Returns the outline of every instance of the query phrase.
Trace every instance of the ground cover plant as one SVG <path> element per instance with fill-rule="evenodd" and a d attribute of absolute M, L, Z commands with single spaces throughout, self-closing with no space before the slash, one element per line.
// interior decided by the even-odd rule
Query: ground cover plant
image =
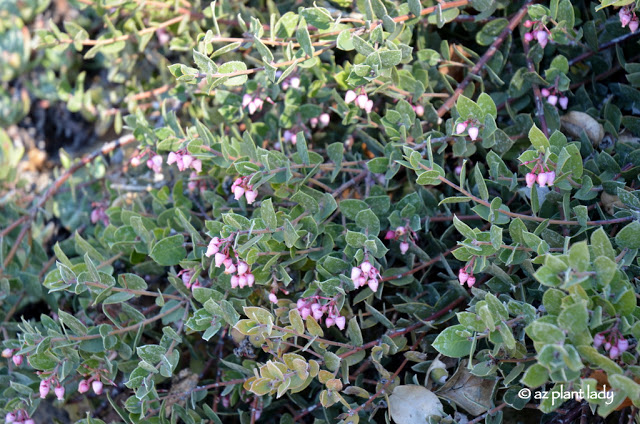
<path fill-rule="evenodd" d="M 0 405 L 6 423 L 367 423 L 634 422 L 640 418 L 639 310 L 640 244 L 640 73 L 638 1 L 375 0 L 287 1 L 7 0 L 0 2 L 0 318 L 1 322 Z"/>

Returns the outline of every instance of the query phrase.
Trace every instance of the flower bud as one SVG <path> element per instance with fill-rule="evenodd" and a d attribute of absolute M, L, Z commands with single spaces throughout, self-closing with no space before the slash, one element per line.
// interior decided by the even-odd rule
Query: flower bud
<path fill-rule="evenodd" d="M 465 268 L 461 268 L 459 271 L 458 277 L 460 284 L 463 284 L 468 281 L 469 275 L 464 269 Z"/>
<path fill-rule="evenodd" d="M 599 333 L 594 336 L 593 346 L 596 348 L 598 348 L 604 343 L 605 339 L 604 335 L 600 333 Z"/>
<path fill-rule="evenodd" d="M 548 95 L 547 102 L 550 104 L 554 106 L 556 105 L 558 101 L 558 97 L 555 95 L 550 95 L 549 97 Z"/>
<path fill-rule="evenodd" d="M 479 130 L 477 127 L 473 126 L 468 129 L 469 138 L 470 137 L 472 141 L 475 141 L 477 138 L 479 134 Z"/>
<path fill-rule="evenodd" d="M 550 95 L 550 91 L 546 88 L 542 88 L 541 91 L 542 96 L 547 97 Z"/>
<path fill-rule="evenodd" d="M 300 314 L 302 318 L 306 320 L 311 313 L 311 312 L 310 308 L 306 307 L 305 307 L 300 310 L 299 311 Z"/>
<path fill-rule="evenodd" d="M 385 240 L 395 239 L 395 232 L 391 230 L 388 230 L 385 235 Z"/>
<path fill-rule="evenodd" d="M 405 242 L 401 242 L 400 245 L 400 251 L 402 255 L 406 254 L 406 253 L 409 249 L 409 243 Z"/>
<path fill-rule="evenodd" d="M 568 106 L 568 103 L 569 99 L 565 96 L 563 96 L 559 98 L 559 103 L 560 107 L 564 110 L 566 110 Z"/>
<path fill-rule="evenodd" d="M 465 122 L 461 122 L 456 125 L 456 134 L 460 134 L 464 133 L 466 129 L 468 124 Z"/>
<path fill-rule="evenodd" d="M 371 271 L 372 267 L 371 263 L 368 261 L 364 261 L 360 266 L 360 268 L 365 275 L 370 273 L 369 272 Z"/>
<path fill-rule="evenodd" d="M 24 359 L 22 355 L 13 355 L 12 360 L 16 366 L 20 366 L 22 364 L 23 360 Z"/>
<path fill-rule="evenodd" d="M 526 42 L 532 42 L 534 39 L 534 37 L 532 33 L 530 32 L 528 32 L 524 34 L 524 38 Z"/>
<path fill-rule="evenodd" d="M 5 423 L 14 423 L 16 420 L 16 415 L 12 412 L 10 412 L 5 415 Z"/>
<path fill-rule="evenodd" d="M 99 380 L 94 380 L 92 383 L 92 388 L 95 394 L 98 395 L 102 394 L 103 388 L 103 383 Z"/>
<path fill-rule="evenodd" d="M 330 327 L 334 325 L 335 321 L 333 318 L 329 317 L 325 320 L 326 327 Z"/>
<path fill-rule="evenodd" d="M 533 172 L 529 172 L 531 173 L 526 174 L 525 178 L 527 187 L 530 188 L 532 188 L 536 180 L 537 176 Z"/>
<path fill-rule="evenodd" d="M 548 33 L 544 30 L 539 30 L 536 35 L 536 39 L 537 39 L 542 48 L 545 48 L 548 42 Z"/>
<path fill-rule="evenodd" d="M 621 8 L 619 12 L 619 17 L 621 24 L 622 27 L 624 27 L 630 23 L 632 18 L 631 14 L 629 13 L 628 9 L 624 8 Z"/>
<path fill-rule="evenodd" d="M 240 186 L 236 186 L 232 191 L 233 191 L 235 200 L 239 200 L 245 193 L 245 191 L 244 187 Z"/>
<path fill-rule="evenodd" d="M 605 350 L 605 351 L 609 351 L 610 350 L 612 345 L 611 344 L 610 342 L 606 342 L 604 346 Z"/>
<path fill-rule="evenodd" d="M 1 354 L 3 358 L 8 358 L 12 357 L 13 351 L 13 350 L 9 348 L 4 348 L 6 349 L 2 350 L 2 354 Z"/>
<path fill-rule="evenodd" d="M 248 106 L 252 101 L 252 96 L 249 94 L 244 94 L 242 101 L 242 106 L 243 108 Z"/>
<path fill-rule="evenodd" d="M 534 22 L 530 20 L 526 20 L 524 23 L 524 26 L 527 28 L 531 28 L 533 26 Z"/>
<path fill-rule="evenodd" d="M 322 307 L 317 303 L 315 303 L 311 305 L 312 316 L 313 314 L 314 319 L 319 320 L 322 318 L 323 314 Z"/>
<path fill-rule="evenodd" d="M 41 400 L 42 399 L 46 398 L 50 390 L 50 384 L 48 380 L 42 380 L 40 383 L 39 388 L 39 392 Z"/>
<path fill-rule="evenodd" d="M 250 287 L 252 287 L 255 281 L 255 278 L 253 274 L 249 273 L 245 275 L 247 284 Z"/>
<path fill-rule="evenodd" d="M 89 389 L 89 384 L 87 380 L 86 379 L 82 379 L 84 380 L 81 380 L 78 386 L 78 392 L 82 394 L 87 392 Z"/>
<path fill-rule="evenodd" d="M 35 421 L 33 419 L 29 418 L 25 420 L 23 424 L 35 424 Z M 16 424 L 18 424 L 17 422 Z"/>
<path fill-rule="evenodd" d="M 233 275 L 230 280 L 231 286 L 234 289 L 238 287 L 239 283 L 239 278 L 237 275 Z"/>
<path fill-rule="evenodd" d="M 337 327 L 341 330 L 344 330 L 346 323 L 346 319 L 344 316 L 340 316 L 336 318 L 335 319 L 335 323 Z"/>
<path fill-rule="evenodd" d="M 318 122 L 318 118 L 314 118 L 316 117 L 310 119 L 310 125 L 313 129 L 314 128 L 317 126 Z"/>
<path fill-rule="evenodd" d="M 295 76 L 290 79 L 290 84 L 292 88 L 299 88 L 300 86 L 300 78 L 296 76 Z"/>
<path fill-rule="evenodd" d="M 130 162 L 133 167 L 135 167 L 139 166 L 141 162 L 139 157 L 137 156 L 135 156 L 131 158 Z"/>
<path fill-rule="evenodd" d="M 271 303 L 277 304 L 278 300 L 278 299 L 275 293 L 270 293 L 268 297 Z"/>
<path fill-rule="evenodd" d="M 468 287 L 472 287 L 476 282 L 476 277 L 474 275 L 470 275 L 467 280 Z"/>
<path fill-rule="evenodd" d="M 357 94 L 352 90 L 348 90 L 346 93 L 345 98 L 345 102 L 348 104 L 352 102 L 357 99 Z"/>
<path fill-rule="evenodd" d="M 243 275 L 248 271 L 249 267 L 247 263 L 243 261 L 239 261 L 237 267 L 237 268 L 238 275 Z"/>
<path fill-rule="evenodd" d="M 223 253 L 219 252 L 220 253 L 216 253 L 214 257 L 215 266 L 218 267 L 222 266 L 227 257 L 228 256 Z"/>
<path fill-rule="evenodd" d="M 58 400 L 64 400 L 65 388 L 62 386 L 61 385 L 57 385 L 54 390 L 54 392 Z"/>
<path fill-rule="evenodd" d="M 371 113 L 371 112 L 373 108 L 374 104 L 372 100 L 368 100 L 364 108 L 364 109 L 367 113 Z"/>
<path fill-rule="evenodd" d="M 417 105 L 415 108 L 416 115 L 419 117 L 422 117 L 424 114 L 424 107 L 421 105 Z"/>
<path fill-rule="evenodd" d="M 630 21 L 629 26 L 629 28 L 632 33 L 634 33 L 638 30 L 639 26 L 639 22 L 637 17 L 635 17 Z"/>
<path fill-rule="evenodd" d="M 365 94 L 361 94 L 360 96 L 359 94 L 355 100 L 355 105 L 362 109 L 363 109 L 366 107 L 368 99 L 368 96 Z"/>
<path fill-rule="evenodd" d="M 324 113 L 319 116 L 319 121 L 322 126 L 327 126 L 330 122 L 330 116 L 328 113 Z"/>

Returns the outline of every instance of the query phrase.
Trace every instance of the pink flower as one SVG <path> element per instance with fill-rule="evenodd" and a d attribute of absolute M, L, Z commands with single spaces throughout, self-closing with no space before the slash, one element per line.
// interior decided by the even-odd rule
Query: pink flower
<path fill-rule="evenodd" d="M 528 32 L 524 34 L 524 38 L 526 42 L 532 42 L 534 38 L 533 34 L 530 32 Z"/>
<path fill-rule="evenodd" d="M 612 345 L 611 344 L 610 342 L 606 342 L 604 346 L 605 350 L 605 351 L 609 351 L 610 350 Z"/>
<path fill-rule="evenodd" d="M 550 95 L 549 97 L 548 95 L 547 102 L 550 104 L 554 106 L 556 105 L 558 101 L 558 97 L 555 95 Z"/>
<path fill-rule="evenodd" d="M 603 335 L 599 333 L 594 336 L 594 340 L 593 344 L 595 348 L 598 348 L 604 343 L 605 339 L 604 335 Z"/>
<path fill-rule="evenodd" d="M 459 271 L 458 277 L 460 284 L 464 285 L 467 281 L 469 277 L 469 274 L 463 269 L 465 268 L 461 268 Z"/>
<path fill-rule="evenodd" d="M 288 142 L 290 142 L 292 140 L 293 134 L 291 131 L 287 130 L 283 132 L 283 139 Z"/>
<path fill-rule="evenodd" d="M 568 103 L 569 99 L 565 96 L 563 96 L 559 98 L 559 103 L 560 107 L 564 110 L 566 110 L 568 106 Z"/>
<path fill-rule="evenodd" d="M 351 271 L 351 278 L 354 282 L 358 279 L 359 279 L 362 274 L 362 270 L 358 267 L 353 267 Z"/>
<path fill-rule="evenodd" d="M 539 173 L 537 177 L 537 181 L 539 186 L 542 187 L 546 185 L 548 178 L 548 176 L 546 172 L 541 172 L 543 173 Z"/>
<path fill-rule="evenodd" d="M 39 391 L 40 397 L 41 399 L 45 399 L 48 394 L 50 390 L 50 384 L 48 380 L 43 380 L 40 382 Z"/>
<path fill-rule="evenodd" d="M 242 102 L 242 106 L 243 108 L 248 106 L 252 101 L 252 96 L 248 94 L 244 94 Z"/>
<path fill-rule="evenodd" d="M 414 109 L 418 117 L 422 117 L 424 114 L 424 107 L 421 105 L 416 105 Z"/>
<path fill-rule="evenodd" d="M 16 415 L 12 412 L 10 412 L 5 415 L 5 423 L 14 423 L 16 420 Z"/>
<path fill-rule="evenodd" d="M 314 318 L 314 319 L 319 320 L 322 318 L 323 314 L 322 308 L 320 304 L 316 303 L 315 303 L 311 305 L 311 311 Z"/>
<path fill-rule="evenodd" d="M 542 96 L 547 97 L 550 95 L 550 91 L 546 88 L 542 88 L 541 91 Z"/>
<path fill-rule="evenodd" d="M 615 359 L 620 355 L 620 351 L 618 347 L 616 346 L 612 346 L 609 352 L 609 355 L 611 359 Z"/>
<path fill-rule="evenodd" d="M 624 27 L 630 23 L 632 18 L 632 16 L 628 9 L 624 7 L 620 9 L 619 13 L 619 17 L 621 24 L 622 27 Z"/>
<path fill-rule="evenodd" d="M 626 352 L 629 346 L 629 343 L 626 339 L 620 338 L 617 342 L 617 347 L 621 353 Z"/>
<path fill-rule="evenodd" d="M 555 181 L 556 175 L 555 171 L 549 171 L 551 172 L 547 172 L 547 186 L 551 187 Z"/>
<path fill-rule="evenodd" d="M 387 240 L 394 239 L 395 237 L 395 232 L 391 230 L 388 230 L 385 235 L 385 239 Z"/>
<path fill-rule="evenodd" d="M 161 156 L 157 154 L 147 160 L 147 166 L 151 169 L 156 173 L 161 173 L 162 169 L 162 165 L 163 161 Z"/>
<path fill-rule="evenodd" d="M 258 192 L 254 190 L 249 190 L 245 192 L 245 197 L 248 204 L 252 204 L 256 200 Z"/>
<path fill-rule="evenodd" d="M 238 275 L 242 275 L 246 273 L 249 269 L 249 267 L 247 263 L 243 261 L 239 261 L 237 267 L 237 271 Z"/>
<path fill-rule="evenodd" d="M 468 287 L 472 287 L 476 283 L 476 279 L 474 275 L 470 275 L 468 279 L 467 280 Z"/>
<path fill-rule="evenodd" d="M 334 318 L 328 317 L 327 317 L 325 321 L 326 327 L 331 327 L 335 322 Z"/>
<path fill-rule="evenodd" d="M 61 385 L 57 385 L 54 390 L 54 392 L 58 400 L 64 400 L 65 388 L 62 386 Z"/>
<path fill-rule="evenodd" d="M 376 279 L 369 279 L 367 283 L 369 287 L 374 293 L 377 292 L 379 284 L 378 280 Z"/>
<path fill-rule="evenodd" d="M 477 138 L 479 134 L 479 130 L 477 127 L 473 126 L 468 129 L 469 138 L 470 137 L 472 141 L 475 141 Z"/>
<path fill-rule="evenodd" d="M 341 330 L 345 330 L 344 329 L 346 325 L 346 319 L 344 316 L 340 316 L 336 318 L 335 319 L 335 323 L 337 327 Z"/>
<path fill-rule="evenodd" d="M 226 254 L 220 253 L 216 253 L 214 257 L 215 266 L 218 267 L 222 266 L 224 262 L 228 257 Z"/>
<path fill-rule="evenodd" d="M 238 287 L 239 283 L 239 278 L 237 275 L 233 275 L 230 280 L 231 286 L 234 289 Z"/>
<path fill-rule="evenodd" d="M 13 355 L 12 359 L 13 363 L 17 366 L 19 366 L 22 364 L 23 360 L 24 359 L 22 355 Z"/>
<path fill-rule="evenodd" d="M 406 254 L 406 253 L 409 249 L 409 243 L 405 242 L 401 242 L 400 245 L 400 250 L 402 255 Z"/>
<path fill-rule="evenodd" d="M 271 303 L 277 304 L 278 300 L 278 299 L 275 293 L 271 292 L 268 297 Z"/>
<path fill-rule="evenodd" d="M 328 113 L 324 113 L 320 115 L 319 120 L 320 123 L 323 127 L 328 125 L 330 122 L 330 116 Z"/>
<path fill-rule="evenodd" d="M 35 424 L 35 421 L 33 419 L 29 418 L 24 421 L 24 424 Z M 17 422 L 16 424 L 18 424 Z"/>
<path fill-rule="evenodd" d="M 316 117 L 310 119 L 310 125 L 313 129 L 314 128 L 317 126 L 318 122 L 318 118 L 314 118 Z"/>
<path fill-rule="evenodd" d="M 92 383 L 92 388 L 95 394 L 98 395 L 102 394 L 103 388 L 103 383 L 99 380 L 94 380 Z"/>
<path fill-rule="evenodd" d="M 300 86 L 300 78 L 296 76 L 295 76 L 290 79 L 290 84 L 292 88 L 299 88 Z"/>
<path fill-rule="evenodd" d="M 304 307 L 298 310 L 302 318 L 306 320 L 310 314 L 311 312 L 310 308 L 306 307 Z"/>
<path fill-rule="evenodd" d="M 352 90 L 348 90 L 345 95 L 345 102 L 348 104 L 352 102 L 357 99 L 357 94 Z"/>
<path fill-rule="evenodd" d="M 235 200 L 238 200 L 244 195 L 245 191 L 244 187 L 240 186 L 236 186 L 233 190 Z"/>
<path fill-rule="evenodd" d="M 526 20 L 524 23 L 524 26 L 527 28 L 531 28 L 533 25 L 535 23 L 530 20 Z"/>
<path fill-rule="evenodd" d="M 537 39 L 542 48 L 545 48 L 548 42 L 548 33 L 544 30 L 539 30 L 536 35 L 536 39 Z"/>
<path fill-rule="evenodd" d="M 206 251 L 205 256 L 209 257 L 219 252 L 219 239 L 218 237 L 214 237 L 210 242 Z"/>
<path fill-rule="evenodd" d="M 13 352 L 13 350 L 9 348 L 5 348 L 2 352 L 1 356 L 4 358 L 9 358 L 12 356 Z"/>
<path fill-rule="evenodd" d="M 84 380 L 81 380 L 78 386 L 78 392 L 82 394 L 88 392 L 89 388 L 89 384 L 87 380 L 86 379 L 82 379 Z"/>
<path fill-rule="evenodd" d="M 170 152 L 168 155 L 167 160 L 167 164 L 170 165 L 177 162 L 179 158 L 179 156 L 174 152 Z"/>
<path fill-rule="evenodd" d="M 367 113 L 371 113 L 371 112 L 373 108 L 374 104 L 372 100 L 368 100 L 364 108 L 364 109 Z"/>
<path fill-rule="evenodd" d="M 368 101 L 368 96 L 365 94 L 360 94 L 355 100 L 355 104 L 361 109 L 365 109 Z"/>
<path fill-rule="evenodd" d="M 246 274 L 247 285 L 250 287 L 252 287 L 255 281 L 255 278 L 253 274 L 249 273 L 250 274 Z"/>
<path fill-rule="evenodd" d="M 456 134 L 461 134 L 465 132 L 468 124 L 467 122 L 461 122 L 456 125 Z"/>
<path fill-rule="evenodd" d="M 537 176 L 533 172 L 529 172 L 531 173 L 526 174 L 525 178 L 527 187 L 530 188 L 532 188 L 536 180 Z"/>
<path fill-rule="evenodd" d="M 364 261 L 360 266 L 360 268 L 364 274 L 369 274 L 370 270 L 371 272 L 372 267 L 371 263 L 367 261 Z"/>
<path fill-rule="evenodd" d="M 638 30 L 639 26 L 639 21 L 637 17 L 635 17 L 630 21 L 629 26 L 629 28 L 632 33 L 634 33 Z"/>
<path fill-rule="evenodd" d="M 461 175 L 462 167 L 460 166 L 456 166 L 454 170 L 456 175 L 459 176 Z"/>
<path fill-rule="evenodd" d="M 193 169 L 198 173 L 200 173 L 202 169 L 202 163 L 200 159 L 194 159 L 192 163 L 191 164 L 192 169 Z"/>
<path fill-rule="evenodd" d="M 240 288 L 244 288 L 247 284 L 247 280 L 246 276 L 241 275 L 243 276 L 238 276 L 238 285 Z"/>

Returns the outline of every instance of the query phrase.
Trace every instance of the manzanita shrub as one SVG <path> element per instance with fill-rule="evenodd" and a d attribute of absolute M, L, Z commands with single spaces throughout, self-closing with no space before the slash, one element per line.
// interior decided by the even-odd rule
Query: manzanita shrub
<path fill-rule="evenodd" d="M 638 279 L 640 238 L 640 80 L 637 3 L 631 0 L 523 2 L 498 0 L 212 1 L 73 0 L 68 3 L 26 0 L 0 3 L 0 116 L 7 131 L 1 131 L 0 316 L 3 335 L 0 404 L 7 423 L 55 422 L 42 412 L 61 407 L 70 414 L 66 422 L 168 423 L 421 422 L 514 422 L 521 419 L 596 422 L 598 416 L 624 423 L 637 419 L 640 395 Z M 28 126 L 25 115 L 56 104 L 91 124 L 102 140 L 114 139 L 80 160 L 60 151 L 61 167 L 49 188 L 35 194 L 19 169 L 24 150 L 11 139 L 15 125 Z"/>

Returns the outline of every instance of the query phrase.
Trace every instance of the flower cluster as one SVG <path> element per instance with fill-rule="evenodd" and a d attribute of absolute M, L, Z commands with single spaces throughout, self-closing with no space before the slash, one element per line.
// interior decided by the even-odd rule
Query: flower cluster
<path fill-rule="evenodd" d="M 7 348 L 2 351 L 2 354 L 1 354 L 3 358 L 11 358 L 15 366 L 20 366 L 23 362 L 24 358 L 23 355 L 15 355 L 14 353 L 14 349 Z"/>
<path fill-rule="evenodd" d="M 616 359 L 629 348 L 629 341 L 619 335 L 616 330 L 615 334 L 609 330 L 601 332 L 595 335 L 593 344 L 596 349 L 603 345 L 604 345 L 605 351 L 609 352 L 609 357 L 612 359 Z M 608 336 L 606 336 L 607 333 L 612 333 Z"/>
<path fill-rule="evenodd" d="M 300 78 L 297 76 L 291 76 L 287 78 L 282 82 L 282 88 L 285 92 L 286 91 L 290 88 L 289 87 L 296 89 L 300 87 Z"/>
<path fill-rule="evenodd" d="M 147 160 L 146 164 L 148 168 L 154 171 L 154 173 L 158 174 L 162 172 L 162 166 L 163 160 L 161 155 L 156 154 L 152 156 Z M 132 164 L 133 166 L 133 161 Z"/>
<path fill-rule="evenodd" d="M 547 98 L 547 102 L 553 106 L 559 105 L 563 110 L 567 109 L 569 100 L 566 96 L 559 94 L 555 88 L 553 88 L 550 90 L 546 88 L 541 89 L 541 93 L 543 97 Z"/>
<path fill-rule="evenodd" d="M 104 203 L 100 202 L 93 202 L 92 205 L 93 208 L 90 217 L 91 223 L 95 224 L 100 221 L 104 224 L 105 227 L 109 225 L 109 219 L 105 211 L 108 205 Z"/>
<path fill-rule="evenodd" d="M 412 230 L 404 226 L 400 226 L 393 230 L 388 230 L 385 235 L 385 240 L 402 240 L 399 245 L 401 253 L 404 255 L 409 249 L 410 245 L 409 241 L 414 241 L 417 236 Z"/>
<path fill-rule="evenodd" d="M 348 90 L 345 96 L 345 102 L 348 104 L 354 102 L 357 107 L 364 110 L 368 113 L 372 112 L 373 106 L 373 101 L 369 99 L 365 91 L 361 89 L 361 94 L 357 95 L 354 90 Z"/>
<path fill-rule="evenodd" d="M 187 186 L 189 191 L 194 191 L 199 188 L 201 192 L 205 192 L 207 184 L 205 180 L 199 177 L 197 173 L 192 171 L 189 177 L 188 184 Z"/>
<path fill-rule="evenodd" d="M 473 142 L 476 140 L 479 134 L 479 129 L 475 122 L 471 120 L 467 120 L 456 125 L 456 134 L 460 135 L 467 131 L 469 136 Z"/>
<path fill-rule="evenodd" d="M 365 286 L 366 285 L 374 292 L 378 290 L 380 273 L 369 261 L 365 260 L 359 267 L 353 267 L 351 271 L 351 278 L 356 288 Z"/>
<path fill-rule="evenodd" d="M 474 276 L 473 271 L 469 271 L 469 265 L 462 268 L 460 269 L 458 275 L 458 279 L 461 285 L 467 284 L 469 288 L 470 288 L 475 285 L 476 281 L 476 277 Z"/>
<path fill-rule="evenodd" d="M 201 283 L 200 282 L 197 278 L 191 284 L 191 280 L 194 274 L 193 270 L 187 269 L 183 269 L 176 275 L 180 276 L 186 288 L 192 290 L 198 287 L 202 287 Z"/>
<path fill-rule="evenodd" d="M 253 204 L 257 197 L 257 191 L 253 189 L 253 186 L 248 184 L 249 177 L 241 177 L 236 179 L 232 185 L 231 190 L 233 192 L 235 200 L 238 200 L 244 195 L 248 204 Z"/>
<path fill-rule="evenodd" d="M 319 125 L 320 129 L 325 127 L 329 125 L 330 120 L 330 115 L 327 113 L 322 113 L 318 118 L 314 117 L 310 119 L 310 127 L 315 128 Z"/>
<path fill-rule="evenodd" d="M 537 21 L 526 20 L 524 24 L 525 28 L 531 28 L 535 27 L 533 30 L 524 34 L 524 38 L 528 43 L 534 40 L 537 40 L 541 47 L 545 48 L 549 40 L 549 31 L 543 23 Z"/>
<path fill-rule="evenodd" d="M 22 409 L 7 413 L 5 416 L 5 424 L 35 424 L 35 421 L 31 418 L 30 418 L 28 413 L 25 410 Z"/>
<path fill-rule="evenodd" d="M 324 298 L 319 296 L 311 296 L 307 298 L 302 298 L 297 301 L 297 309 L 302 318 L 306 320 L 309 316 L 313 316 L 314 319 L 318 321 L 322 319 L 323 316 L 326 312 L 327 316 L 325 323 L 326 327 L 330 327 L 335 324 L 340 330 L 344 330 L 346 323 L 346 318 L 340 315 L 340 313 L 335 304 L 335 299 Z M 322 299 L 329 301 L 323 305 L 318 301 Z"/>
<path fill-rule="evenodd" d="M 78 388 L 78 392 L 82 394 L 88 392 L 90 388 L 90 386 L 96 395 L 102 394 L 104 385 L 98 376 L 92 376 L 88 379 L 84 379 L 79 382 Z"/>
<path fill-rule="evenodd" d="M 53 375 L 47 378 L 46 378 L 40 382 L 39 390 L 40 398 L 45 399 L 49 393 L 51 386 L 55 384 L 54 392 L 58 400 L 64 400 L 65 388 L 61 385 L 56 376 Z"/>
<path fill-rule="evenodd" d="M 631 32 L 634 33 L 638 30 L 640 24 L 638 18 L 635 13 L 630 6 L 625 6 L 620 9 L 619 13 L 619 17 L 621 24 L 623 28 L 628 25 Z"/>
<path fill-rule="evenodd" d="M 230 239 L 221 239 L 218 237 L 213 237 L 208 246 L 207 252 L 205 254 L 207 257 L 214 256 L 215 267 L 225 267 L 224 273 L 229 274 L 233 274 L 231 278 L 231 284 L 232 288 L 237 288 L 252 287 L 255 281 L 255 277 L 250 271 L 249 265 L 245 262 L 240 260 L 236 257 L 236 262 L 235 264 L 229 253 L 229 245 Z"/>
<path fill-rule="evenodd" d="M 202 162 L 198 159 L 195 158 L 186 152 L 186 150 L 180 150 L 176 152 L 170 152 L 167 159 L 167 164 L 170 165 L 176 163 L 180 172 L 190 168 L 194 170 L 198 173 L 202 171 Z"/>
<path fill-rule="evenodd" d="M 247 93 L 243 96 L 242 103 L 242 107 L 247 109 L 250 115 L 252 115 L 256 112 L 262 110 L 265 100 L 263 100 L 257 96 L 253 96 Z M 266 101 L 270 103 L 274 102 L 267 96 Z"/>

